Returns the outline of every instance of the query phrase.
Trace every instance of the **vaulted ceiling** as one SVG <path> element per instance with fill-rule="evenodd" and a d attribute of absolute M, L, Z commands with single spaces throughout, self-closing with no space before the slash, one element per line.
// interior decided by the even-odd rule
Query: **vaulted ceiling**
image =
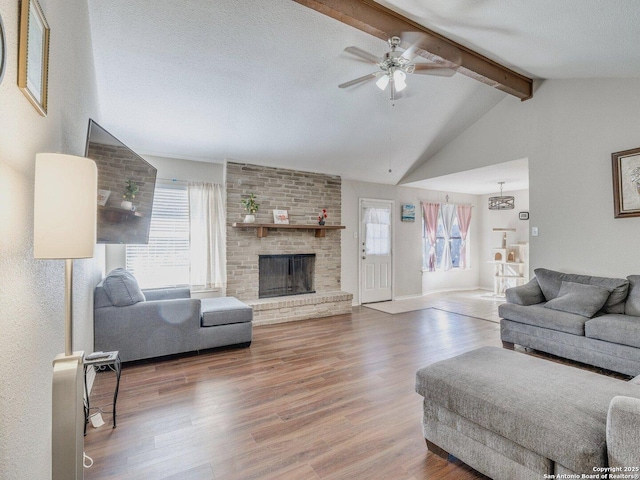
<path fill-rule="evenodd" d="M 381 57 L 388 49 L 386 41 L 305 5 L 319 2 L 284 0 L 205 0 L 149 2 L 141 0 L 89 1 L 92 37 L 101 112 L 100 123 L 129 146 L 144 154 L 218 162 L 227 160 L 335 174 L 351 179 L 396 184 L 405 173 L 429 158 L 509 94 L 458 72 L 453 78 L 409 76 L 406 90 L 393 102 L 371 82 L 347 89 L 337 89 L 337 85 L 376 70 L 342 51 L 352 45 Z M 377 3 L 526 77 L 543 79 L 640 76 L 640 5 L 634 0 L 539 0 L 535 2 L 506 2 L 499 0 L 382 0 Z"/>

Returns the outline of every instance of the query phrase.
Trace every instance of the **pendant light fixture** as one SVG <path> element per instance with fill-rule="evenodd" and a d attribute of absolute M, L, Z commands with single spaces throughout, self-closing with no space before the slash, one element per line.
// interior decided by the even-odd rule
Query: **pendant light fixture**
<path fill-rule="evenodd" d="M 489 210 L 505 210 L 514 209 L 515 205 L 515 198 L 512 196 L 503 196 L 503 186 L 505 182 L 498 182 L 500 190 L 500 196 L 496 196 L 488 198 Z"/>

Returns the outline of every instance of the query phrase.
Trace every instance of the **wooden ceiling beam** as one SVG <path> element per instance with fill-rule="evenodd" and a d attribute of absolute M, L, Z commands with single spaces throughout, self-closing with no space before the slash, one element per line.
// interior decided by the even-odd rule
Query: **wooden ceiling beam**
<path fill-rule="evenodd" d="M 399 36 L 404 32 L 421 32 L 422 38 L 417 45 L 416 54 L 437 63 L 448 62 L 460 63 L 457 71 L 471 78 L 524 100 L 531 98 L 533 94 L 532 80 L 457 43 L 371 0 L 293 0 L 298 3 L 381 39 L 385 40 L 394 35 Z"/>

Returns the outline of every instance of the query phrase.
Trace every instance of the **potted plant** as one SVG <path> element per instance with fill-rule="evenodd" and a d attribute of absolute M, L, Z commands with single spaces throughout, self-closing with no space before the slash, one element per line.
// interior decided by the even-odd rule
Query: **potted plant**
<path fill-rule="evenodd" d="M 260 206 L 256 202 L 254 193 L 250 193 L 249 197 L 241 200 L 241 204 L 242 204 L 245 211 L 249 212 L 244 219 L 244 223 L 255 223 L 255 214 L 258 210 Z"/>
<path fill-rule="evenodd" d="M 124 200 L 121 203 L 121 208 L 128 210 L 133 210 L 133 201 L 135 197 L 139 190 L 139 187 L 136 182 L 131 179 L 126 181 L 125 186 L 123 197 Z"/>

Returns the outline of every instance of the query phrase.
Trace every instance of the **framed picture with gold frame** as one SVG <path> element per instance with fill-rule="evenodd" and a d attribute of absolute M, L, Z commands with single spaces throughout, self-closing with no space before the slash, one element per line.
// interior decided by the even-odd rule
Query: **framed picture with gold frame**
<path fill-rule="evenodd" d="M 19 59 L 18 66 L 18 85 L 28 99 L 42 116 L 46 116 L 48 100 L 47 96 L 48 86 L 48 65 L 50 29 L 39 4 L 36 0 L 22 0 L 20 11 L 19 50 L 18 55 Z"/>
<path fill-rule="evenodd" d="M 615 218 L 640 217 L 640 148 L 617 152 L 612 154 L 613 185 L 614 197 L 614 214 Z"/>

